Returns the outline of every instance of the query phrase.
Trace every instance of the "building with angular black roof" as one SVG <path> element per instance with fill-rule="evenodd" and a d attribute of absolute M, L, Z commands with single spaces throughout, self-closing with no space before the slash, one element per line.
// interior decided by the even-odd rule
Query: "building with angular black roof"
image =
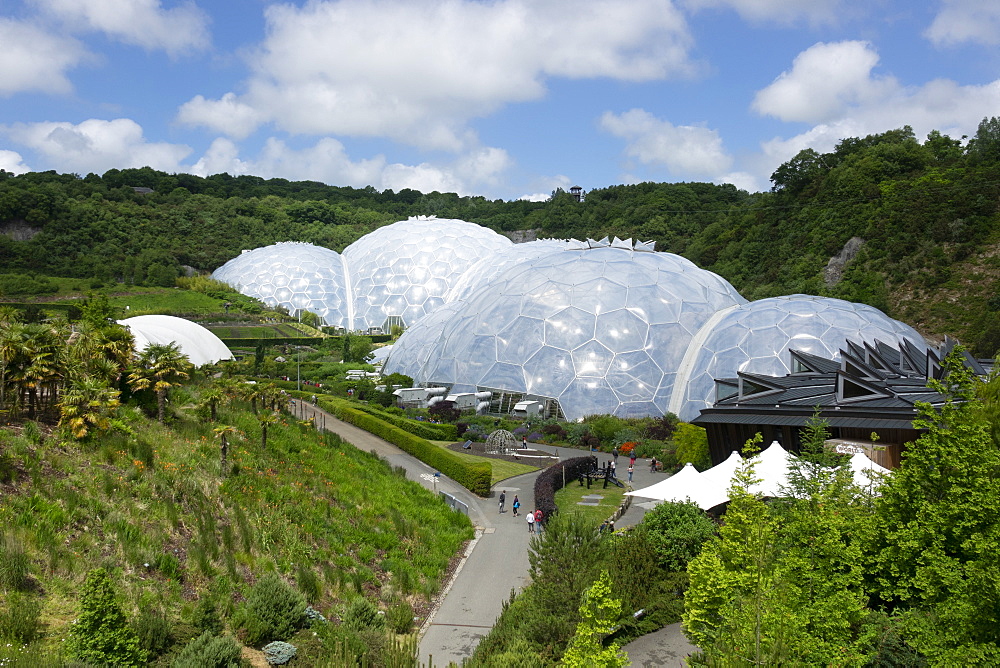
<path fill-rule="evenodd" d="M 946 399 L 927 387 L 929 379 L 942 377 L 941 361 L 954 347 L 954 341 L 947 340 L 940 349 L 923 352 L 907 342 L 897 348 L 878 342 L 874 345 L 848 343 L 847 349 L 840 350 L 840 360 L 833 360 L 796 350 L 789 350 L 793 372 L 781 378 L 740 372 L 737 378 L 716 379 L 717 402 L 711 408 L 703 410 L 694 423 L 707 429 L 712 464 L 720 463 L 757 433 L 762 433 L 765 444 L 777 440 L 788 450 L 799 451 L 801 443 L 801 430 L 818 409 L 820 417 L 826 421 L 832 436 L 828 443 L 837 450 L 850 454 L 861 451 L 883 467 L 896 468 L 906 443 L 914 441 L 921 433 L 913 427 L 917 401 L 940 407 Z M 965 363 L 978 374 L 986 375 L 992 367 L 993 361 L 976 359 L 965 353 Z"/>

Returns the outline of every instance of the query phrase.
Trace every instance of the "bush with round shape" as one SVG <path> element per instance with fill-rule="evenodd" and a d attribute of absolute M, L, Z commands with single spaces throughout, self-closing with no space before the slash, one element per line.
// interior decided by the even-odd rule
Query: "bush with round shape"
<path fill-rule="evenodd" d="M 271 572 L 262 577 L 251 589 L 247 597 L 244 614 L 243 626 L 246 632 L 246 640 L 248 644 L 255 645 L 292 637 L 306 622 L 305 612 L 306 602 L 303 595 L 288 585 L 278 574 Z"/>
<path fill-rule="evenodd" d="M 297 652 L 297 648 L 293 645 L 289 643 L 281 641 L 274 641 L 264 646 L 263 650 L 265 658 L 270 665 L 284 665 L 293 659 Z"/>
<path fill-rule="evenodd" d="M 356 599 L 349 604 L 342 619 L 344 625 L 355 630 L 359 630 L 367 628 L 381 628 L 385 625 L 383 616 L 372 602 L 365 598 L 361 597 Z"/>
<path fill-rule="evenodd" d="M 221 637 L 216 636 L 207 631 L 189 642 L 181 651 L 171 664 L 171 668 L 242 668 L 242 648 L 236 640 L 229 636 Z"/>

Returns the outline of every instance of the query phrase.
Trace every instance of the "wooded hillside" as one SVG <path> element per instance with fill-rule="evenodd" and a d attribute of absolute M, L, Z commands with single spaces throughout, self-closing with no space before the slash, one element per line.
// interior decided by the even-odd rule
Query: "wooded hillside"
<path fill-rule="evenodd" d="M 540 237 L 630 237 L 656 240 L 658 249 L 678 253 L 727 278 L 749 299 L 799 292 L 832 296 L 871 304 L 933 336 L 955 335 L 983 357 L 1000 349 L 1000 118 L 984 119 L 974 137 L 966 142 L 933 132 L 921 142 L 908 127 L 868 137 L 843 139 L 830 154 L 805 149 L 774 172 L 771 192 L 751 194 L 729 185 L 646 183 L 591 189 L 582 202 L 559 190 L 545 203 L 465 197 L 450 193 L 362 189 L 248 176 L 167 174 L 147 168 L 119 170 L 83 177 L 45 172 L 15 176 L 0 170 L 0 267 L 9 272 L 81 277 L 150 285 L 171 285 L 184 266 L 210 272 L 242 250 L 285 240 L 306 241 L 339 250 L 376 227 L 414 215 L 459 218 L 501 231 L 532 230 Z M 852 241 L 856 255 L 827 277 L 827 263 Z"/>

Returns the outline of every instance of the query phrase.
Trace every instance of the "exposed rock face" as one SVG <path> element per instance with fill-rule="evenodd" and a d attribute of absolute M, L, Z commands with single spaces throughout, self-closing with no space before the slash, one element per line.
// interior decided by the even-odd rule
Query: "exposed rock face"
<path fill-rule="evenodd" d="M 523 243 L 537 240 L 537 230 L 533 229 L 529 229 L 527 230 L 518 230 L 501 232 L 501 234 L 505 235 L 515 243 Z"/>
<path fill-rule="evenodd" d="M 31 239 L 41 231 L 39 228 L 33 228 L 22 219 L 13 219 L 0 224 L 0 234 L 4 234 L 14 241 L 27 241 Z"/>
<path fill-rule="evenodd" d="M 832 287 L 839 283 L 842 279 L 845 268 L 856 256 L 865 243 L 864 240 L 858 237 L 852 237 L 845 245 L 839 254 L 830 259 L 827 266 L 824 271 L 824 282 L 827 287 Z"/>

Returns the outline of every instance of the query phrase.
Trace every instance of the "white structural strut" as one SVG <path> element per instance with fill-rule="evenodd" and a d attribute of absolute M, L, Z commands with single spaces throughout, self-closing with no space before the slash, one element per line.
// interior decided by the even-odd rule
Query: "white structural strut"
<path fill-rule="evenodd" d="M 689 380 L 699 353 L 710 335 L 721 321 L 730 313 L 741 308 L 743 304 L 737 304 L 715 312 L 702 326 L 692 338 L 678 367 L 667 409 L 671 413 L 679 415 L 684 403 Z"/>

